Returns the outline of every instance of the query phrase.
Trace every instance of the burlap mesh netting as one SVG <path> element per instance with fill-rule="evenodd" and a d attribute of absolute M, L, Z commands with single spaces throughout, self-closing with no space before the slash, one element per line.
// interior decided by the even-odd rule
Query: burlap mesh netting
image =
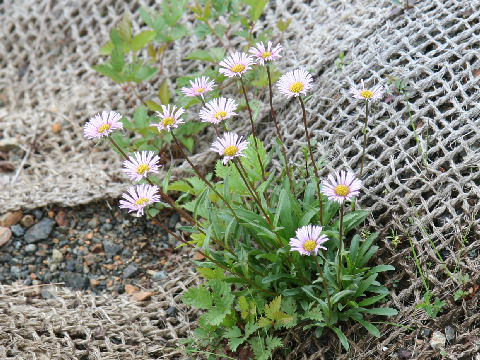
<path fill-rule="evenodd" d="M 307 105 L 312 135 L 318 142 L 318 155 L 326 155 L 325 173 L 346 166 L 358 170 L 362 146 L 363 104 L 348 94 L 348 88 L 364 79 L 367 86 L 386 83 L 389 76 L 408 80 L 411 120 L 404 96 L 393 95 L 389 104 L 382 102 L 372 108 L 364 179 L 365 193 L 360 200 L 361 206 L 373 211 L 369 221 L 372 230 L 381 232 L 381 249 L 376 261 L 395 265 L 397 270 L 387 278 L 392 291 L 391 305 L 400 310 L 398 317 L 390 320 L 415 328 L 384 325 L 382 338 L 375 342 L 357 327 L 348 330 L 349 336 L 354 342 L 350 358 L 390 358 L 403 346 L 416 349 L 416 358 L 434 358 L 438 351 L 430 348 L 427 341 L 414 343 L 423 325 L 439 329 L 452 324 L 457 334 L 456 343 L 446 347 L 447 358 L 470 359 L 480 350 L 480 316 L 476 310 L 478 295 L 471 300 L 453 301 L 452 293 L 459 288 L 458 273 L 470 274 L 469 285 L 479 281 L 478 234 L 479 133 L 480 11 L 472 0 L 433 0 L 416 2 L 412 9 L 394 14 L 390 1 L 358 1 L 351 3 L 335 1 L 270 1 L 261 23 L 272 27 L 280 19 L 293 19 L 283 38 L 284 56 L 280 64 L 282 70 L 302 66 L 313 71 L 315 86 Z M 24 150 L 32 148 L 27 164 L 12 185 L 8 183 L 13 177 L 4 175 L 0 198 L 3 209 L 54 203 L 72 205 L 107 196 L 117 196 L 126 185 L 109 181 L 113 174 L 119 179 L 119 158 L 99 146 L 93 154 L 90 143 L 82 139 L 82 125 L 88 117 L 104 107 L 127 111 L 125 95 L 112 83 L 89 70 L 112 25 L 122 16 L 125 6 L 107 1 L 46 2 L 7 1 L 0 4 L 1 27 L 7 39 L 0 45 L 2 74 L 0 78 L 2 101 L 6 105 L 0 109 L 2 137 L 17 136 Z M 13 347 L 20 356 L 41 358 L 35 345 L 51 358 L 69 358 L 64 349 L 88 352 L 84 359 L 123 359 L 139 351 L 138 359 L 165 356 L 155 339 L 162 338 L 151 319 L 162 311 L 157 298 L 143 306 L 61 291 L 63 301 L 57 308 L 37 299 L 25 305 L 25 298 L 5 287 L 2 291 L 2 323 L 8 323 L 11 344 L 1 343 L 0 351 L 5 351 L 16 343 L 26 345 Z M 296 100 L 287 101 L 277 94 L 274 100 L 281 129 L 291 156 L 299 165 L 303 162 L 300 148 L 305 141 L 299 104 Z M 407 233 L 416 250 L 433 294 L 448 303 L 449 311 L 433 320 L 414 306 L 423 300 L 424 287 L 415 267 Z M 293 333 L 286 338 L 290 345 L 301 344 L 287 358 L 310 359 L 331 358 L 339 345 L 334 341 L 311 350 L 316 340 Z M 166 74 L 173 76 L 197 68 L 199 63 L 181 61 L 194 46 L 209 46 L 214 40 L 203 42 L 184 40 L 169 50 Z M 265 139 L 273 139 L 274 128 L 264 107 L 258 134 Z M 397 248 L 385 237 L 394 228 L 402 236 Z M 346 53 L 346 62 L 339 70 L 335 63 L 341 50 Z M 105 335 L 97 344 L 93 333 L 98 327 L 105 329 Z M 423 164 L 418 143 L 425 152 L 428 138 L 428 165 Z M 62 122 L 62 131 L 56 135 L 50 130 L 54 122 Z M 172 324 L 169 342 L 182 332 Z M 132 330 L 137 343 L 126 345 L 130 337 L 123 332 Z M 186 279 L 181 272 L 176 289 L 184 288 Z M 128 7 L 133 14 L 142 1 L 132 1 Z M 109 333 L 117 339 L 106 341 Z M 45 321 L 37 320 L 46 311 Z M 445 266 L 454 274 L 448 276 Z"/>

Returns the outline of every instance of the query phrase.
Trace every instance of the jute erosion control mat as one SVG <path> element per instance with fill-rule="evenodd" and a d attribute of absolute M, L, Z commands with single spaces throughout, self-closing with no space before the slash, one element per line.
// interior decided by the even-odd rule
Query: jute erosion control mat
<path fill-rule="evenodd" d="M 271 1 L 262 24 L 273 27 L 279 19 L 293 19 L 283 38 L 284 56 L 279 65 L 282 70 L 302 66 L 312 71 L 316 84 L 306 105 L 313 137 L 318 141 L 317 154 L 327 156 L 323 174 L 342 167 L 358 170 L 362 146 L 363 104 L 348 94 L 348 88 L 364 79 L 367 86 L 387 83 L 388 78 L 407 79 L 409 86 L 407 103 L 404 95 L 392 93 L 388 103 L 382 101 L 372 108 L 364 179 L 365 189 L 359 205 L 372 211 L 369 221 L 372 231 L 381 231 L 381 252 L 375 261 L 394 265 L 397 271 L 387 277 L 393 293 L 391 302 L 401 313 L 391 321 L 412 327 L 386 326 L 382 341 L 374 341 L 366 335 L 349 334 L 360 343 L 350 357 L 361 359 L 391 357 L 403 346 L 416 350 L 416 358 L 434 358 L 440 352 L 430 349 L 428 338 L 421 344 L 415 342 L 423 326 L 441 329 L 447 323 L 454 326 L 458 335 L 455 344 L 446 347 L 446 356 L 453 359 L 470 359 L 479 349 L 477 298 L 454 301 L 452 293 L 477 282 L 480 262 L 478 256 L 479 148 L 480 11 L 473 1 L 461 0 L 418 1 L 413 8 L 394 14 L 391 1 L 357 1 L 351 4 L 337 1 Z M 31 148 L 26 167 L 12 182 L 12 174 L 1 175 L 0 202 L 2 209 L 37 206 L 53 203 L 72 205 L 107 196 L 117 196 L 126 185 L 119 173 L 120 159 L 110 151 L 99 147 L 92 154 L 91 143 L 82 139 L 81 127 L 89 116 L 104 108 L 127 112 L 125 97 L 116 86 L 89 70 L 112 25 L 124 13 L 123 5 L 97 1 L 37 3 L 7 1 L 0 4 L 1 28 L 8 37 L 0 46 L 2 74 L 0 80 L 3 107 L 1 111 L 1 137 L 16 137 L 26 153 Z M 276 94 L 275 101 L 281 130 L 295 162 L 302 165 L 301 149 L 305 141 L 299 103 Z M 447 302 L 446 313 L 433 320 L 415 306 L 423 301 L 424 286 L 415 266 L 409 240 L 416 251 L 433 295 Z M 170 51 L 167 75 L 181 74 L 200 65 L 180 60 L 193 48 L 211 44 L 185 40 Z M 336 346 L 333 341 L 323 348 L 313 347 L 311 338 L 303 339 L 292 336 L 290 340 L 300 342 L 299 352 L 292 352 L 290 358 L 314 359 L 331 358 Z M 264 139 L 273 139 L 275 129 L 268 117 L 268 108 L 263 108 L 259 134 Z M 392 229 L 402 236 L 397 246 L 385 237 Z M 53 315 L 43 324 L 54 324 L 64 318 L 50 309 Z M 51 132 L 52 123 L 62 122 L 60 133 Z M 62 348 L 61 341 L 51 345 L 49 355 Z M 121 356 L 105 347 L 104 358 Z M 337 61 L 341 50 L 347 55 L 341 67 Z M 464 285 L 459 279 L 459 274 L 471 277 Z M 130 2 L 132 12 L 142 2 Z M 14 328 L 24 326 L 26 322 L 15 322 Z M 118 183 L 111 180 L 111 175 L 117 175 Z M 199 149 L 205 149 L 210 137 Z M 32 306 L 43 307 L 40 301 Z M 118 306 L 115 299 L 110 306 Z"/>

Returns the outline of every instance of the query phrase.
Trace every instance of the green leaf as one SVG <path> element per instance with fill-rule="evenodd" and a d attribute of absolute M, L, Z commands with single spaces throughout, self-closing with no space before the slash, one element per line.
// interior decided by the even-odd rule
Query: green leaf
<path fill-rule="evenodd" d="M 114 47 L 115 47 L 112 41 L 107 41 L 109 42 L 105 43 L 99 51 L 99 54 L 102 55 L 110 55 L 113 51 Z"/>
<path fill-rule="evenodd" d="M 396 269 L 391 265 L 377 265 L 368 271 L 367 276 L 374 273 L 378 273 L 388 271 L 392 271 Z"/>
<path fill-rule="evenodd" d="M 121 38 L 126 41 L 130 41 L 132 37 L 132 33 L 131 24 L 128 13 L 125 13 L 123 18 L 122 19 L 119 23 L 117 27 L 118 32 Z"/>
<path fill-rule="evenodd" d="M 202 316 L 206 322 L 210 325 L 215 326 L 217 326 L 221 324 L 225 318 L 228 311 L 225 311 L 225 309 L 217 307 L 214 307 L 214 308 L 210 310 Z"/>
<path fill-rule="evenodd" d="M 268 0 L 243 0 L 243 2 L 247 4 L 251 7 L 249 11 L 250 19 L 251 21 L 256 22 L 260 17 L 263 11 L 265 6 L 268 2 Z"/>
<path fill-rule="evenodd" d="M 384 297 L 388 295 L 388 293 L 384 293 L 386 294 L 382 294 L 376 295 L 372 297 L 367 298 L 358 303 L 358 305 L 364 307 L 364 306 L 368 306 L 373 304 L 384 298 Z"/>
<path fill-rule="evenodd" d="M 203 23 L 201 23 L 196 26 L 195 25 L 194 31 L 195 35 L 201 40 L 202 40 L 206 37 L 205 36 L 211 33 L 210 29 L 207 24 Z"/>
<path fill-rule="evenodd" d="M 148 43 L 155 38 L 156 34 L 157 33 L 153 30 L 144 30 L 135 36 L 132 41 L 131 44 L 132 51 L 138 51 L 141 49 Z"/>
<path fill-rule="evenodd" d="M 394 316 L 398 314 L 398 312 L 396 309 L 390 308 L 370 308 L 372 309 L 367 309 L 363 310 L 363 312 L 375 315 L 390 316 Z"/>
<path fill-rule="evenodd" d="M 340 301 L 344 297 L 355 293 L 355 291 L 351 290 L 343 290 L 339 292 L 334 294 L 331 298 L 331 303 L 334 304 Z"/>
<path fill-rule="evenodd" d="M 356 292 L 355 293 L 355 298 L 361 296 L 373 283 L 376 279 L 378 275 L 377 273 L 370 275 L 368 278 L 362 281 L 361 282 Z"/>
<path fill-rule="evenodd" d="M 158 96 L 158 97 L 160 101 L 163 105 L 167 105 L 169 103 L 170 99 L 170 94 L 168 86 L 168 82 L 166 78 L 162 83 L 159 89 Z"/>
<path fill-rule="evenodd" d="M 108 77 L 118 83 L 120 83 L 123 81 L 123 77 L 117 72 L 113 70 L 111 66 L 108 64 L 98 64 L 92 66 L 92 69 Z"/>
<path fill-rule="evenodd" d="M 147 81 L 151 79 L 158 71 L 160 69 L 144 65 L 138 67 L 134 74 L 129 78 L 133 81 L 139 83 L 137 82 Z"/>
<path fill-rule="evenodd" d="M 376 327 L 372 324 L 370 322 L 358 319 L 356 321 L 358 322 L 366 328 L 369 333 L 378 338 L 379 336 L 380 338 L 380 333 L 377 327 Z"/>
<path fill-rule="evenodd" d="M 155 111 L 162 111 L 161 105 L 155 102 L 156 101 L 147 100 L 146 99 L 145 104 L 150 110 Z"/>
<path fill-rule="evenodd" d="M 267 327 L 272 326 L 274 325 L 274 321 L 273 319 L 269 319 L 264 317 L 261 317 L 258 322 L 258 326 L 261 327 Z"/>
<path fill-rule="evenodd" d="M 279 31 L 284 32 L 289 26 L 292 20 L 293 19 L 288 19 L 287 21 L 279 20 L 276 25 L 279 30 Z"/>
<path fill-rule="evenodd" d="M 334 326 L 331 327 L 331 328 L 335 333 L 338 337 L 342 345 L 345 349 L 347 352 L 349 349 L 349 345 L 348 340 L 345 335 L 341 330 Z"/>
<path fill-rule="evenodd" d="M 112 56 L 111 60 L 112 68 L 115 72 L 119 73 L 123 70 L 124 64 L 124 55 L 121 49 L 121 47 L 115 46 L 114 50 L 113 48 Z"/>
<path fill-rule="evenodd" d="M 362 210 L 357 210 L 344 216 L 344 233 L 346 234 L 357 226 L 361 223 L 367 218 L 370 213 L 368 211 Z M 339 229 L 340 219 L 338 219 L 334 224 L 335 228 Z"/>
<path fill-rule="evenodd" d="M 259 327 L 256 323 L 252 322 L 247 322 L 246 326 L 245 327 L 245 337 L 247 337 L 247 338 L 256 331 Z"/>
<path fill-rule="evenodd" d="M 212 59 L 216 62 L 220 62 L 224 58 L 225 54 L 225 49 L 221 47 L 212 47 L 214 48 L 210 48 L 209 53 L 210 54 Z"/>
<path fill-rule="evenodd" d="M 212 56 L 208 51 L 202 49 L 198 49 L 193 51 L 187 56 L 187 59 L 198 60 L 206 61 L 211 62 L 216 62 Z"/>
<path fill-rule="evenodd" d="M 138 128 L 144 128 L 148 126 L 149 125 L 149 121 L 147 109 L 144 105 L 137 107 L 134 113 L 134 125 Z"/>
<path fill-rule="evenodd" d="M 210 309 L 212 306 L 212 297 L 210 293 L 207 289 L 201 287 L 199 288 L 191 288 L 184 293 L 182 297 L 182 301 L 186 304 L 195 307 L 199 309 Z"/>

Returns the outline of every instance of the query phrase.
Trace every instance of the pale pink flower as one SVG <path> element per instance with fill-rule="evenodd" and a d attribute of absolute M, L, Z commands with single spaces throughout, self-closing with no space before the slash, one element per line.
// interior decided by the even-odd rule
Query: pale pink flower
<path fill-rule="evenodd" d="M 384 91 L 384 90 L 383 86 L 379 85 L 378 85 L 371 90 L 365 88 L 363 80 L 361 80 L 361 84 L 362 88 L 360 89 L 353 87 L 350 90 L 350 92 L 354 98 L 364 100 L 379 100 L 383 97 Z"/>
<path fill-rule="evenodd" d="M 202 78 L 197 78 L 192 81 L 190 79 L 190 87 L 181 87 L 181 91 L 184 95 L 188 97 L 192 97 L 201 96 L 203 100 L 205 94 L 213 90 L 215 83 L 214 81 L 205 76 L 200 77 Z"/>
<path fill-rule="evenodd" d="M 231 118 L 233 116 L 238 115 L 235 111 L 238 105 L 236 103 L 234 99 L 221 97 L 213 99 L 206 104 L 199 112 L 199 116 L 203 122 L 208 122 L 213 124 L 217 124 L 224 120 Z"/>
<path fill-rule="evenodd" d="M 134 156 L 129 156 L 129 159 L 123 162 L 123 171 L 129 175 L 130 179 L 137 182 L 148 176 L 148 173 L 159 173 L 158 169 L 162 166 L 157 164 L 161 158 L 152 151 L 144 151 L 140 152 L 135 152 Z"/>
<path fill-rule="evenodd" d="M 301 94 L 306 95 L 308 90 L 310 90 L 313 86 L 313 76 L 303 69 L 298 69 L 289 72 L 283 75 L 282 76 L 277 83 L 278 90 L 283 94 L 289 98 L 293 96 L 297 97 Z"/>
<path fill-rule="evenodd" d="M 216 152 L 223 156 L 223 164 L 225 164 L 230 160 L 236 157 L 244 157 L 243 151 L 248 148 L 249 143 L 248 141 L 244 141 L 242 136 L 239 136 L 235 133 L 224 133 L 223 138 L 219 137 L 213 142 L 211 146 L 211 150 Z"/>
<path fill-rule="evenodd" d="M 182 107 L 177 108 L 174 104 L 171 108 L 169 103 L 168 106 L 162 105 L 162 112 L 157 111 L 155 115 L 161 119 L 160 123 L 156 124 L 152 124 L 149 126 L 155 126 L 160 131 L 164 130 L 169 131 L 174 128 L 177 128 L 179 124 L 185 123 L 181 117 L 185 111 Z"/>
<path fill-rule="evenodd" d="M 291 247 L 291 251 L 298 251 L 302 255 L 309 255 L 313 254 L 316 255 L 318 250 L 321 249 L 327 250 L 327 248 L 321 245 L 329 240 L 325 234 L 321 234 L 322 230 L 322 226 L 312 225 L 307 225 L 302 227 L 301 227 L 296 230 L 296 238 L 291 238 L 289 243 Z"/>
<path fill-rule="evenodd" d="M 328 175 L 328 181 L 322 185 L 322 193 L 327 196 L 329 200 L 335 201 L 341 204 L 345 201 L 351 201 L 353 197 L 359 196 L 359 191 L 362 186 L 362 181 L 356 178 L 353 172 L 341 170 L 338 174 L 338 172 L 335 173 L 336 179 L 331 175 L 332 174 Z"/>
<path fill-rule="evenodd" d="M 123 117 L 116 112 L 112 111 L 108 112 L 106 111 L 102 111 L 89 119 L 89 121 L 85 124 L 84 129 L 84 137 L 90 139 L 96 138 L 100 138 L 108 135 L 117 129 L 123 129 L 123 125 L 119 120 Z"/>
<path fill-rule="evenodd" d="M 156 185 L 142 184 L 130 187 L 127 191 L 127 193 L 123 193 L 122 196 L 124 200 L 120 200 L 120 208 L 125 208 L 130 211 L 128 212 L 137 211 L 136 216 L 142 216 L 144 213 L 144 208 L 149 205 L 156 202 L 160 202 L 160 197 L 157 193 L 159 189 Z"/>
<path fill-rule="evenodd" d="M 268 61 L 274 61 L 282 57 L 280 53 L 283 47 L 279 44 L 272 48 L 272 42 L 268 41 L 266 48 L 263 42 L 256 43 L 256 47 L 250 47 L 249 52 L 260 65 L 264 65 Z"/>
<path fill-rule="evenodd" d="M 224 74 L 225 76 L 230 77 L 240 76 L 250 69 L 254 62 L 253 58 L 246 53 L 242 52 L 236 52 L 231 54 L 218 64 L 222 67 L 219 72 Z"/>

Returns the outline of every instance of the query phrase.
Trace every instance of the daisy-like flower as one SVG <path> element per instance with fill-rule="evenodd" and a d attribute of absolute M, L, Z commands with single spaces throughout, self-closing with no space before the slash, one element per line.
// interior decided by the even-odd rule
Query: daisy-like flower
<path fill-rule="evenodd" d="M 248 52 L 253 56 L 256 61 L 263 66 L 267 61 L 273 61 L 281 58 L 280 51 L 282 50 L 282 46 L 279 44 L 272 48 L 272 42 L 268 40 L 267 47 L 265 47 L 264 43 L 260 42 L 256 44 L 256 47 L 251 47 Z"/>
<path fill-rule="evenodd" d="M 200 110 L 199 115 L 203 123 L 204 122 L 208 122 L 213 124 L 217 124 L 224 120 L 231 118 L 233 116 L 237 115 L 236 110 L 238 105 L 236 103 L 234 99 L 221 97 L 222 98 L 215 98 L 210 101 Z"/>
<path fill-rule="evenodd" d="M 331 175 L 332 174 L 328 175 L 328 181 L 323 185 L 323 189 L 322 193 L 327 196 L 329 200 L 335 201 L 341 204 L 345 201 L 351 201 L 352 198 L 359 195 L 359 191 L 362 186 L 362 181 L 356 178 L 353 172 L 341 170 L 338 174 L 338 172 L 335 173 L 336 179 Z"/>
<path fill-rule="evenodd" d="M 298 69 L 289 72 L 283 75 L 282 76 L 277 83 L 278 90 L 283 94 L 289 98 L 293 96 L 297 97 L 301 94 L 306 95 L 308 90 L 312 88 L 313 77 L 306 70 L 302 69 Z"/>
<path fill-rule="evenodd" d="M 148 173 L 157 173 L 161 165 L 157 165 L 160 159 L 153 151 L 142 151 L 141 153 L 139 152 L 134 153 L 134 157 L 130 155 L 129 159 L 123 162 L 123 171 L 127 173 L 132 181 L 139 181 L 143 178 L 147 177 Z"/>
<path fill-rule="evenodd" d="M 189 97 L 193 97 L 200 96 L 204 99 L 204 95 L 213 90 L 215 83 L 214 81 L 209 79 L 208 77 L 202 76 L 201 78 L 197 78 L 192 81 L 190 79 L 190 87 L 181 87 L 181 91 L 185 96 Z"/>
<path fill-rule="evenodd" d="M 134 187 L 130 187 L 122 196 L 124 200 L 120 200 L 120 208 L 125 208 L 129 210 L 129 212 L 135 211 L 137 212 L 136 216 L 142 216 L 144 213 L 144 208 L 149 205 L 156 202 L 160 202 L 160 197 L 157 193 L 159 189 L 156 185 L 141 184 Z"/>
<path fill-rule="evenodd" d="M 250 69 L 254 62 L 253 58 L 246 53 L 242 52 L 236 52 L 231 54 L 218 64 L 222 67 L 219 72 L 224 74 L 225 76 L 230 77 L 240 76 Z"/>
<path fill-rule="evenodd" d="M 354 98 L 358 99 L 367 100 L 380 100 L 384 94 L 384 90 L 383 86 L 379 85 L 375 87 L 371 90 L 365 88 L 363 80 L 361 80 L 361 89 L 358 89 L 354 87 L 351 88 L 350 91 Z"/>
<path fill-rule="evenodd" d="M 107 136 L 115 130 L 118 129 L 123 129 L 123 124 L 119 120 L 123 117 L 116 112 L 112 111 L 108 112 L 106 111 L 102 111 L 89 119 L 89 121 L 85 124 L 84 129 L 84 137 L 88 139 L 99 138 Z"/>
<path fill-rule="evenodd" d="M 248 148 L 249 142 L 244 140 L 242 136 L 240 136 L 235 133 L 225 133 L 223 138 L 219 137 L 213 142 L 211 146 L 211 150 L 216 152 L 223 156 L 223 164 L 225 164 L 230 160 L 236 157 L 246 156 L 241 153 Z"/>
<path fill-rule="evenodd" d="M 322 226 L 312 225 L 307 225 L 296 229 L 296 238 L 291 238 L 289 243 L 291 247 L 291 251 L 298 251 L 302 255 L 309 255 L 313 254 L 316 255 L 318 250 L 321 249 L 327 250 L 327 248 L 321 245 L 329 240 L 325 234 L 321 234 L 322 230 Z"/>
<path fill-rule="evenodd" d="M 185 123 L 181 117 L 185 111 L 182 107 L 177 108 L 174 104 L 171 108 L 169 103 L 167 106 L 162 105 L 162 112 L 157 111 L 156 116 L 160 118 L 161 122 L 157 124 L 152 124 L 149 126 L 155 126 L 160 131 L 164 130 L 169 131 L 173 128 L 177 128 L 179 124 Z"/>

